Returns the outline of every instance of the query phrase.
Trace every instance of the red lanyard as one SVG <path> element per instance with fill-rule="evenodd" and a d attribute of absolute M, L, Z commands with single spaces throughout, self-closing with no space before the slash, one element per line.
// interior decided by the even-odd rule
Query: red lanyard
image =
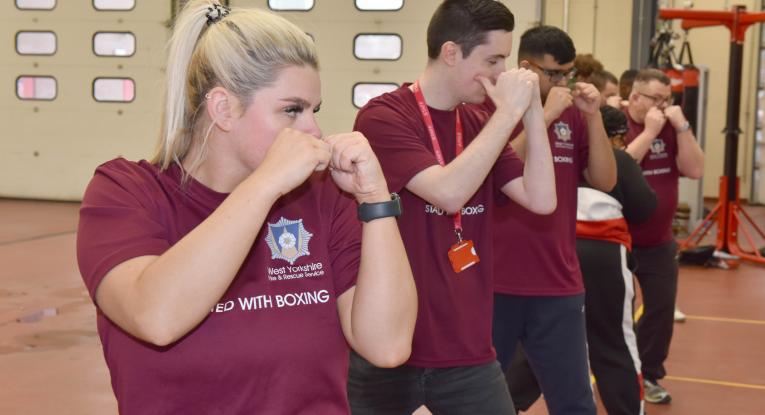
<path fill-rule="evenodd" d="M 441 166 L 445 166 L 445 162 L 435 130 L 433 122 L 423 95 L 419 85 L 419 81 L 415 81 L 412 87 L 413 92 L 424 122 L 428 131 L 436 158 Z M 463 142 L 463 132 L 458 108 L 455 108 L 455 115 L 456 149 L 456 156 L 460 155 L 464 147 Z M 454 222 L 454 228 L 458 239 L 461 243 L 462 237 L 461 214 L 461 209 L 453 216 Z"/>

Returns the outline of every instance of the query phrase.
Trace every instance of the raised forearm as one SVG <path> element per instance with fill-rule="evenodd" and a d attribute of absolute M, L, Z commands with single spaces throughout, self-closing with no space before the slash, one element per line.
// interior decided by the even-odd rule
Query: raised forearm
<path fill-rule="evenodd" d="M 595 114 L 586 116 L 586 121 L 588 136 L 589 151 L 587 169 L 587 179 L 590 185 L 596 189 L 605 192 L 611 191 L 616 183 L 617 173 L 616 168 L 616 164 L 613 153 L 613 148 L 606 134 L 600 112 Z"/>
<path fill-rule="evenodd" d="M 395 218 L 385 218 L 372 221 L 363 225 L 360 271 L 354 293 L 350 317 L 351 337 L 350 342 L 356 351 L 377 366 L 386 367 L 398 366 L 408 359 L 411 351 L 411 345 L 417 313 L 417 294 L 411 270 Z"/>
<path fill-rule="evenodd" d="M 655 139 L 655 134 L 644 130 L 627 146 L 625 150 L 637 163 L 641 162 L 647 153 L 653 140 Z"/>
<path fill-rule="evenodd" d="M 234 190 L 210 216 L 160 256 L 134 258 L 119 265 L 109 272 L 97 290 L 97 302 L 106 315 L 130 333 L 146 341 L 159 345 L 172 343 L 190 331 L 204 319 L 226 290 L 237 273 L 276 198 L 276 194 L 268 190 L 268 182 L 254 175 Z"/>
<path fill-rule="evenodd" d="M 678 150 L 677 163 L 679 171 L 685 176 L 692 179 L 698 179 L 702 177 L 704 169 L 704 156 L 703 151 L 697 141 L 692 131 L 690 129 L 677 134 Z"/>
<path fill-rule="evenodd" d="M 429 202 L 451 213 L 456 212 L 471 198 L 483 182 L 506 145 L 508 138 L 522 116 L 521 112 L 495 112 L 478 136 L 466 147 L 462 153 L 445 166 L 433 166 L 420 173 L 407 185 L 408 189 Z"/>
<path fill-rule="evenodd" d="M 527 154 L 526 145 L 526 141 L 527 139 L 525 130 L 519 133 L 510 143 L 511 147 L 518 157 L 525 162 Z"/>
<path fill-rule="evenodd" d="M 524 116 L 526 159 L 524 166 L 523 184 L 527 200 L 526 208 L 537 213 L 550 213 L 555 210 L 557 203 L 554 168 L 547 130 L 547 126 L 542 115 L 542 105 L 532 105 Z"/>

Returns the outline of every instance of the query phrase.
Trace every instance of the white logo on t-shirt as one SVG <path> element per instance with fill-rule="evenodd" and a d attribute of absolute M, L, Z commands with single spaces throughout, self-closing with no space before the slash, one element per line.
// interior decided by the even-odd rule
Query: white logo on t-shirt
<path fill-rule="evenodd" d="M 553 157 L 554 164 L 555 163 L 563 163 L 572 164 L 575 162 L 574 161 L 573 157 L 569 156 L 557 156 L 557 155 Z"/>
<path fill-rule="evenodd" d="M 665 150 L 666 150 L 666 144 L 661 138 L 657 138 L 652 141 L 650 146 L 650 150 L 651 154 L 649 156 L 649 160 L 663 159 L 669 157 Z"/>
<path fill-rule="evenodd" d="M 477 215 L 482 214 L 486 211 L 483 204 L 472 206 L 466 206 L 461 209 L 461 215 L 466 216 Z M 425 214 L 432 214 L 442 216 L 448 214 L 445 210 L 429 204 L 425 204 Z"/>
<path fill-rule="evenodd" d="M 572 140 L 572 132 L 568 124 L 562 121 L 553 124 L 553 130 L 557 138 L 554 142 L 554 148 L 562 149 L 567 150 L 574 150 L 574 143 L 570 140 Z"/>
<path fill-rule="evenodd" d="M 282 294 L 267 294 L 239 297 L 234 300 L 223 301 L 212 307 L 211 313 L 226 313 L 232 311 L 252 311 L 277 308 L 295 307 L 329 303 L 332 297 L 329 291 L 325 289 L 318 290 L 286 293 Z"/>
<path fill-rule="evenodd" d="M 657 138 L 652 141 L 650 148 L 652 153 L 657 154 L 663 153 L 665 149 L 666 145 L 664 141 L 660 138 Z"/>
<path fill-rule="evenodd" d="M 272 259 L 282 259 L 292 264 L 301 256 L 310 255 L 308 244 L 313 234 L 307 231 L 303 225 L 302 219 L 294 220 L 289 220 L 281 217 L 279 221 L 274 224 L 268 223 L 268 234 L 265 239 L 272 253 Z"/>
<path fill-rule="evenodd" d="M 571 140 L 571 129 L 567 123 L 561 121 L 554 124 L 554 131 L 558 139 L 558 140 L 562 141 L 567 142 Z"/>

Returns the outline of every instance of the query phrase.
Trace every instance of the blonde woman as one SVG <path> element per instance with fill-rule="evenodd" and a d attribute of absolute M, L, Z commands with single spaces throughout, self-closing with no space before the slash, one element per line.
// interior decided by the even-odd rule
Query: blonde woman
<path fill-rule="evenodd" d="M 364 136 L 354 133 L 323 137 L 314 116 L 322 102 L 316 52 L 310 38 L 293 24 L 267 11 L 231 9 L 209 1 L 190 1 L 178 17 L 169 46 L 166 104 L 160 141 L 153 161 L 111 160 L 98 168 L 83 198 L 78 236 L 78 258 L 82 276 L 98 309 L 98 328 L 119 407 L 122 414 L 175 413 L 348 414 L 346 383 L 349 346 L 378 366 L 398 366 L 409 357 L 416 313 L 416 292 L 395 219 L 400 210 L 397 198 L 390 194 L 379 165 Z"/>

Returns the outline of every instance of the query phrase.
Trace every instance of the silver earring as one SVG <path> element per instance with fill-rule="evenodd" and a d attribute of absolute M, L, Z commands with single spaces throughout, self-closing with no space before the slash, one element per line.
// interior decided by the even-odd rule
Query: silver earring
<path fill-rule="evenodd" d="M 204 96 L 206 100 L 212 99 L 211 98 L 211 97 L 210 93 L 206 93 Z"/>

